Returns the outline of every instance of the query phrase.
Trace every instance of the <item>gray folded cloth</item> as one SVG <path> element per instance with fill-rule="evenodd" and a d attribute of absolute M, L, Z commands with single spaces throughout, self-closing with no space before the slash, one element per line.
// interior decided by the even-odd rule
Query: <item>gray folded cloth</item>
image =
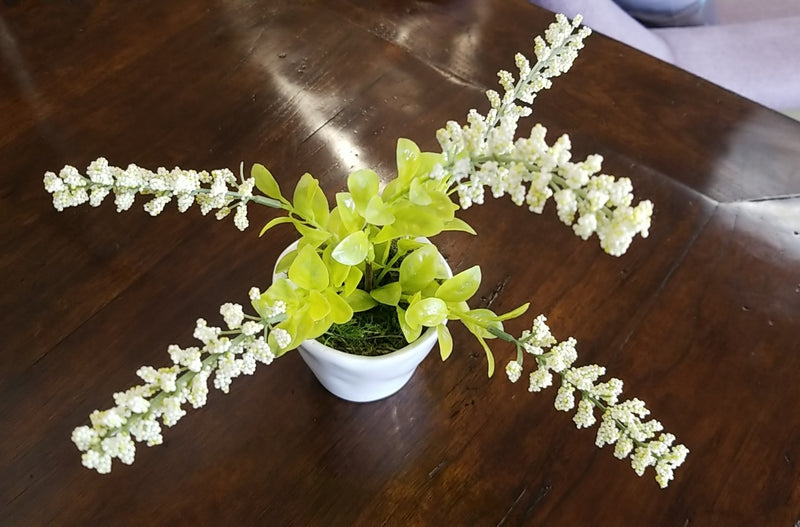
<path fill-rule="evenodd" d="M 617 4 L 632 16 L 644 24 L 651 27 L 666 27 L 704 25 L 712 23 L 714 19 L 712 4 L 704 0 L 613 0 Z"/>
<path fill-rule="evenodd" d="M 720 22 L 698 26 L 649 28 L 629 14 L 621 4 L 655 6 L 662 2 L 666 4 L 664 12 L 673 17 L 694 5 L 702 3 L 695 0 L 574 0 L 527 0 L 541 7 L 573 17 L 579 13 L 584 15 L 584 23 L 596 30 L 653 56 L 682 68 L 732 91 L 776 110 L 787 111 L 800 110 L 800 0 L 772 0 L 760 3 L 741 0 L 705 0 L 706 15 L 716 14 Z"/>

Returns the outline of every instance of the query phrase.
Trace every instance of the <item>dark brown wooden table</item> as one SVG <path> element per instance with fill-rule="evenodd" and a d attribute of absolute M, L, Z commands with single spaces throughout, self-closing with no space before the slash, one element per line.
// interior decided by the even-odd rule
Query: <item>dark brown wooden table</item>
<path fill-rule="evenodd" d="M 263 161 L 287 188 L 308 170 L 331 191 L 342 188 L 348 171 L 366 166 L 391 175 L 397 137 L 411 137 L 425 149 L 436 149 L 435 130 L 451 119 L 463 121 L 469 108 L 487 109 L 482 91 L 495 86 L 497 69 L 512 69 L 514 51 L 531 52 L 531 37 L 542 32 L 552 16 L 519 0 L 411 2 L 240 2 L 4 2 L 0 10 L 0 265 L 2 309 L 0 324 L 0 526 L 87 525 L 537 525 L 793 526 L 800 517 L 800 124 L 605 38 L 593 34 L 572 71 L 536 100 L 534 117 L 556 134 L 570 132 L 576 157 L 600 151 L 609 172 L 632 177 L 638 196 L 656 203 L 652 234 L 620 258 L 609 257 L 559 224 L 552 209 L 538 218 L 502 199 L 466 211 L 481 236 L 447 235 L 441 247 L 457 270 L 478 263 L 485 269 L 482 301 L 501 311 L 531 300 L 534 313 L 545 312 L 557 337 L 576 336 L 583 363 L 598 362 L 626 381 L 626 394 L 639 396 L 692 453 L 667 491 L 594 445 L 594 431 L 575 430 L 570 415 L 553 410 L 554 389 L 534 395 L 500 375 L 488 380 L 482 350 L 464 331 L 454 327 L 456 351 L 445 365 L 432 353 L 403 392 L 374 404 L 352 404 L 328 395 L 294 353 L 235 381 L 228 396 L 212 390 L 209 404 L 166 431 L 164 446 L 138 449 L 136 462 L 102 476 L 84 468 L 69 436 L 94 408 L 108 408 L 112 394 L 135 383 L 139 365 L 168 365 L 167 344 L 189 344 L 195 318 L 216 319 L 220 303 L 246 300 L 250 285 L 267 285 L 274 258 L 294 237 L 288 227 L 259 240 L 256 226 L 242 234 L 227 221 L 168 211 L 152 219 L 139 206 L 117 215 L 111 202 L 56 212 L 42 186 L 42 173 L 69 164 L 82 168 L 101 154 L 114 164 L 209 169 Z M 269 220 L 270 211 L 250 212 L 253 225 Z"/>

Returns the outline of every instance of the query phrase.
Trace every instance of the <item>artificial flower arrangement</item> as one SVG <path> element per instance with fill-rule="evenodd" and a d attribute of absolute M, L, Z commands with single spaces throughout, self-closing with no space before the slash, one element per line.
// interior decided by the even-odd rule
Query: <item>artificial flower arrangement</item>
<path fill-rule="evenodd" d="M 560 15 L 534 43 L 535 66 L 522 54 L 515 55 L 519 78 L 504 70 L 498 73 L 503 92 L 487 91 L 491 108 L 485 116 L 471 109 L 465 126 L 451 121 L 436 133 L 442 153 L 423 152 L 408 138 L 397 141 L 397 175 L 382 188 L 377 173 L 361 169 L 347 176 L 347 192 L 337 192 L 333 210 L 318 181 L 307 173 L 300 178 L 289 201 L 265 166 L 254 164 L 250 177 L 237 180 L 230 170 L 201 171 L 159 168 L 155 173 L 131 164 L 126 170 L 112 166 L 101 157 L 89 165 L 84 176 L 71 166 L 44 175 L 44 184 L 58 210 L 88 202 L 95 207 L 113 192 L 118 212 L 130 208 L 137 194 L 152 196 L 144 208 L 157 216 L 174 197 L 181 213 L 196 203 L 204 215 L 214 210 L 219 220 L 233 212 L 235 225 L 241 230 L 248 228 L 247 206 L 252 203 L 286 211 L 263 227 L 261 235 L 279 223 L 291 223 L 301 236 L 295 248 L 277 262 L 276 271 L 283 272 L 265 291 L 250 289 L 251 314 L 238 304 L 226 303 L 220 309 L 226 328 L 211 326 L 199 318 L 193 335 L 201 344 L 188 347 L 168 346 L 172 366 L 159 368 L 144 366 L 136 372 L 144 383 L 114 394 L 115 407 L 90 414 L 91 426 L 78 426 L 71 435 L 85 466 L 107 474 L 114 457 L 129 465 L 134 460 L 136 440 L 152 446 L 162 443 L 162 425 L 172 426 L 187 413 L 183 406 L 201 407 L 206 403 L 211 377 L 214 387 L 226 393 L 234 377 L 253 374 L 258 363 L 267 364 L 310 339 L 321 339 L 377 310 L 388 311 L 408 343 L 417 339 L 426 328 L 435 328 L 441 359 L 447 359 L 454 347 L 447 321 L 459 321 L 472 333 L 486 353 L 489 377 L 495 370 L 495 358 L 488 341 L 498 340 L 513 344 L 516 352 L 504 368 L 512 383 L 522 376 L 524 359 L 530 354 L 529 392 L 539 392 L 560 379 L 554 406 L 563 412 L 577 408 L 573 420 L 578 428 L 590 427 L 600 420 L 595 445 L 613 444 L 616 458 L 628 458 L 638 476 L 652 465 L 658 485 L 665 488 L 689 451 L 655 420 L 645 420 L 650 412 L 640 399 L 621 400 L 622 380 L 599 381 L 606 369 L 597 365 L 576 366 L 576 340 L 556 341 L 541 314 L 519 337 L 505 332 L 503 322 L 525 313 L 528 303 L 504 315 L 468 304 L 479 288 L 482 274 L 478 265 L 451 276 L 442 269 L 442 259 L 435 245 L 424 240 L 445 231 L 476 232 L 456 215 L 457 209 L 483 203 L 486 186 L 495 198 L 508 195 L 513 202 L 539 214 L 553 196 L 559 218 L 585 240 L 596 233 L 604 250 L 611 255 L 623 255 L 636 234 L 647 236 L 653 205 L 647 200 L 634 206 L 630 179 L 601 174 L 601 155 L 590 155 L 584 161 L 571 162 L 570 141 L 566 134 L 549 146 L 544 127 L 536 123 L 528 137 L 515 138 L 519 119 L 529 116 L 536 93 L 551 86 L 551 79 L 568 71 L 591 30 Z"/>

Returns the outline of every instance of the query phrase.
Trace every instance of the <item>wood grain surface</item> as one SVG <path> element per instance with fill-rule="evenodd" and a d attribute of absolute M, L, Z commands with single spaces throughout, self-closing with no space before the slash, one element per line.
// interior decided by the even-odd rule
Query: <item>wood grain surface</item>
<path fill-rule="evenodd" d="M 331 525 L 786 526 L 800 523 L 800 124 L 600 35 L 591 36 L 572 70 L 536 99 L 534 118 L 548 127 L 550 140 L 569 131 L 576 157 L 599 151 L 608 172 L 632 178 L 638 196 L 656 203 L 652 233 L 619 259 L 604 255 L 595 241 L 582 242 L 558 221 L 551 205 L 541 218 L 500 199 L 465 211 L 480 235 L 447 234 L 440 244 L 454 269 L 483 265 L 482 303 L 501 311 L 531 300 L 533 313 L 546 313 L 557 338 L 577 337 L 581 363 L 599 362 L 626 382 L 626 395 L 640 397 L 692 453 L 667 490 L 594 445 L 594 430 L 576 430 L 569 415 L 553 410 L 554 388 L 535 395 L 501 375 L 488 380 L 481 346 L 455 326 L 456 350 L 445 365 L 432 353 L 401 393 L 370 405 L 344 402 L 328 394 L 294 353 L 235 382 L 228 396 L 212 390 L 208 404 L 165 432 L 165 445 L 138 449 L 136 462 L 102 476 L 84 468 L 69 435 L 94 409 L 109 407 L 112 394 L 135 383 L 139 365 L 167 365 L 169 343 L 189 344 L 196 317 L 217 320 L 220 303 L 246 300 L 250 285 L 267 286 L 275 256 L 294 238 L 289 227 L 259 239 L 257 226 L 241 234 L 231 223 L 171 208 L 154 219 L 137 206 L 119 215 L 111 202 L 56 212 L 41 182 L 44 172 L 106 156 L 113 164 L 211 169 L 263 162 L 287 189 L 307 170 L 331 193 L 342 188 L 349 171 L 367 166 L 390 178 L 397 137 L 412 137 L 423 149 L 436 150 L 435 130 L 451 119 L 463 122 L 469 108 L 488 109 L 483 92 L 496 86 L 496 70 L 513 68 L 513 52 L 531 53 L 532 39 L 551 21 L 551 15 L 520 0 L 384 1 L 4 2 L 0 10 L 0 339 L 0 526 L 86 525 Z M 273 216 L 251 207 L 251 224 L 258 226 Z M 510 325 L 517 332 L 530 323 L 527 317 Z"/>

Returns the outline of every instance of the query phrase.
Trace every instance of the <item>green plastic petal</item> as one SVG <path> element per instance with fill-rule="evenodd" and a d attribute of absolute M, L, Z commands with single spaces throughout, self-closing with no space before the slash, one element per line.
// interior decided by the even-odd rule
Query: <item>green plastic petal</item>
<path fill-rule="evenodd" d="M 251 175 L 255 180 L 256 187 L 265 195 L 268 197 L 279 200 L 285 203 L 288 203 L 286 199 L 282 196 L 278 183 L 267 168 L 260 164 L 256 163 L 251 168 Z"/>
<path fill-rule="evenodd" d="M 333 323 L 338 324 L 343 324 L 351 320 L 354 310 L 348 302 L 329 288 L 324 291 L 323 293 L 329 303 L 330 309 L 329 315 Z"/>
<path fill-rule="evenodd" d="M 407 255 L 403 260 L 400 266 L 400 272 L 399 281 L 404 292 L 411 293 L 418 291 L 424 288 L 435 278 L 437 263 L 439 256 L 438 252 L 434 246 L 430 245 L 425 245 Z"/>
<path fill-rule="evenodd" d="M 281 216 L 273 219 L 268 222 L 262 229 L 259 234 L 259 237 L 266 233 L 268 230 L 277 225 L 285 223 L 290 223 L 294 221 L 291 217 L 287 216 Z"/>
<path fill-rule="evenodd" d="M 448 302 L 462 302 L 471 298 L 477 291 L 481 282 L 481 268 L 477 265 L 459 273 L 441 284 L 435 294 L 436 297 Z"/>
<path fill-rule="evenodd" d="M 378 195 L 379 189 L 379 179 L 377 174 L 373 170 L 364 169 L 352 173 L 348 176 L 347 183 L 348 188 L 354 202 L 356 209 L 361 215 L 365 215 L 370 199 L 374 196 Z"/>
<path fill-rule="evenodd" d="M 308 297 L 309 314 L 314 321 L 320 320 L 326 317 L 331 312 L 331 307 L 325 295 L 324 295 L 318 291 L 311 291 Z"/>
<path fill-rule="evenodd" d="M 497 320 L 503 321 L 519 317 L 526 312 L 529 307 L 530 303 L 526 303 L 511 311 L 497 317 Z"/>
<path fill-rule="evenodd" d="M 388 225 L 395 221 L 395 217 L 390 208 L 383 201 L 379 195 L 374 195 L 369 201 L 364 215 L 368 223 L 379 226 Z"/>
<path fill-rule="evenodd" d="M 440 355 L 442 360 L 446 360 L 451 354 L 453 347 L 453 339 L 451 334 L 446 325 L 442 324 L 437 326 L 437 332 Z"/>
<path fill-rule="evenodd" d="M 406 319 L 408 323 L 429 327 L 434 327 L 446 321 L 448 312 L 447 306 L 445 302 L 438 298 L 425 298 L 409 306 L 406 312 Z"/>
<path fill-rule="evenodd" d="M 364 261 L 367 256 L 369 248 L 369 242 L 367 235 L 364 231 L 358 231 L 349 235 L 336 245 L 332 253 L 332 257 L 338 262 L 345 265 L 356 265 Z"/>
<path fill-rule="evenodd" d="M 419 162 L 420 149 L 412 140 L 404 138 L 399 138 L 397 142 L 396 151 L 397 172 L 399 180 L 407 184 L 416 173 Z"/>
<path fill-rule="evenodd" d="M 352 309 L 352 311 L 357 312 L 366 311 L 374 307 L 378 304 L 370 295 L 370 294 L 360 289 L 355 289 L 349 296 L 345 296 L 344 299 Z"/>
<path fill-rule="evenodd" d="M 363 272 L 359 268 L 355 267 L 350 267 L 349 270 L 348 275 L 344 282 L 344 288 L 343 292 L 345 296 L 349 296 L 355 291 L 359 284 L 363 276 Z"/>
<path fill-rule="evenodd" d="M 423 328 L 418 324 L 409 323 L 406 318 L 406 311 L 399 306 L 397 307 L 398 319 L 407 342 L 412 342 L 419 338 Z"/>
<path fill-rule="evenodd" d="M 358 213 L 354 199 L 350 193 L 341 192 L 336 194 L 337 209 L 342 223 L 349 232 L 354 232 L 362 229 L 365 222 L 364 217 Z"/>
<path fill-rule="evenodd" d="M 399 282 L 393 282 L 372 290 L 370 294 L 374 299 L 383 304 L 394 306 L 398 305 L 402 294 L 402 288 Z"/>
<path fill-rule="evenodd" d="M 296 258 L 289 268 L 288 275 L 289 279 L 299 286 L 309 290 L 321 290 L 327 288 L 329 284 L 329 276 L 327 268 L 315 249 L 309 245 L 305 245 L 298 253 Z"/>

